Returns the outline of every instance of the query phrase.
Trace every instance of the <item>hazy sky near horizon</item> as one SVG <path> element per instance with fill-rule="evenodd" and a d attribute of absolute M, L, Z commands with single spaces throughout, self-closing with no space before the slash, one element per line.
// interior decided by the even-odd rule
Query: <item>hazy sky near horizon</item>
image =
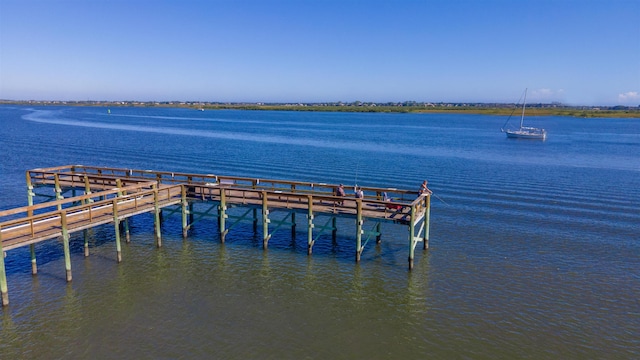
<path fill-rule="evenodd" d="M 529 89 L 528 102 L 560 102 L 572 105 L 640 105 L 640 1 L 634 0 L 335 0 L 0 0 L 0 100 L 157 100 L 253 102 L 394 101 L 461 102 L 517 102 L 525 87 Z"/>

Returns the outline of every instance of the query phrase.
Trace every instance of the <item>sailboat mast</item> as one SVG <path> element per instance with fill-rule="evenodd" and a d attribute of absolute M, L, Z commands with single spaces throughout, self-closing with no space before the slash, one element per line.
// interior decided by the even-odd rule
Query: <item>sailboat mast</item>
<path fill-rule="evenodd" d="M 525 92 L 524 97 L 522 111 L 520 125 L 520 129 L 522 129 L 523 125 L 524 116 L 525 112 L 526 98 L 527 92 L 527 88 L 525 88 Z"/>

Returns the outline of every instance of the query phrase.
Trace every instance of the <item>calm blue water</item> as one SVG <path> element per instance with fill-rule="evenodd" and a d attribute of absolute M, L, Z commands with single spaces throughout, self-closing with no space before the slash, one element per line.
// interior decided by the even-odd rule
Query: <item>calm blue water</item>
<path fill-rule="evenodd" d="M 6 258 L 11 306 L 2 310 L 0 349 L 3 358 L 162 358 L 505 358 L 640 358 L 640 119 L 588 119 L 545 117 L 528 120 L 529 125 L 546 127 L 549 134 L 546 142 L 509 140 L 499 130 L 506 118 L 497 116 L 417 114 L 368 114 L 224 111 L 148 108 L 105 108 L 0 106 L 0 209 L 26 205 L 25 171 L 32 168 L 76 164 L 204 173 L 417 189 L 425 178 L 437 197 L 432 200 L 431 249 L 417 252 L 414 272 L 407 271 L 408 229 L 385 225 L 381 245 L 368 244 L 360 264 L 354 264 L 354 227 L 346 220 L 341 226 L 337 243 L 322 237 L 314 247 L 313 257 L 306 256 L 306 232 L 293 240 L 289 231 L 276 232 L 265 253 L 260 236 L 243 224 L 233 228 L 223 246 L 219 242 L 214 218 L 198 223 L 185 241 L 181 239 L 180 219 L 169 218 L 163 225 L 164 247 L 154 248 L 152 218 L 141 215 L 132 221 L 132 243 L 123 246 L 123 262 L 116 265 L 112 226 L 93 229 L 90 258 L 82 257 L 82 238 L 72 238 L 73 283 L 65 284 L 62 246 L 55 240 L 37 246 L 39 275 L 31 277 L 28 249 L 11 250 Z"/>

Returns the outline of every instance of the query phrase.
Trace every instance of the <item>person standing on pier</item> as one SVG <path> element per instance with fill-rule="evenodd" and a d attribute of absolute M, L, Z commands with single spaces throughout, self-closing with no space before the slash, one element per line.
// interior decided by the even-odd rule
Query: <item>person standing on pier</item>
<path fill-rule="evenodd" d="M 340 184 L 339 187 L 335 188 L 334 194 L 335 196 L 344 197 L 346 196 L 343 184 Z M 337 202 L 341 205 L 343 205 L 343 201 L 339 201 L 341 202 Z"/>
<path fill-rule="evenodd" d="M 431 195 L 432 193 L 432 192 L 429 188 L 428 190 L 427 183 L 428 183 L 427 180 L 424 180 L 420 188 L 419 193 L 420 195 L 424 194 L 428 194 Z"/>

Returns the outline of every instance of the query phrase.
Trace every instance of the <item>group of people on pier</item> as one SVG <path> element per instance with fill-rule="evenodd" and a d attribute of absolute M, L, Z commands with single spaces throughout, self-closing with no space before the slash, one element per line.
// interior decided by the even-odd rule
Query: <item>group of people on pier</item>
<path fill-rule="evenodd" d="M 345 191 L 344 186 L 345 185 L 341 184 L 336 188 L 334 190 L 333 196 L 345 197 L 346 195 Z M 357 184 L 354 188 L 355 199 L 356 198 L 360 198 L 360 199 L 364 198 L 364 193 L 361 187 L 358 187 Z"/>
<path fill-rule="evenodd" d="M 427 184 L 428 184 L 427 180 L 424 180 L 420 187 L 418 192 L 420 195 L 427 194 L 431 195 L 432 191 L 428 188 Z M 346 196 L 345 190 L 343 184 L 339 184 L 339 186 L 334 189 L 333 194 L 335 196 L 342 197 Z M 356 184 L 354 187 L 355 198 L 364 199 L 364 193 L 361 187 L 359 187 Z M 386 191 L 383 195 L 383 201 L 388 202 L 393 201 L 387 196 Z M 340 200 L 339 204 L 341 205 L 344 203 Z"/>

